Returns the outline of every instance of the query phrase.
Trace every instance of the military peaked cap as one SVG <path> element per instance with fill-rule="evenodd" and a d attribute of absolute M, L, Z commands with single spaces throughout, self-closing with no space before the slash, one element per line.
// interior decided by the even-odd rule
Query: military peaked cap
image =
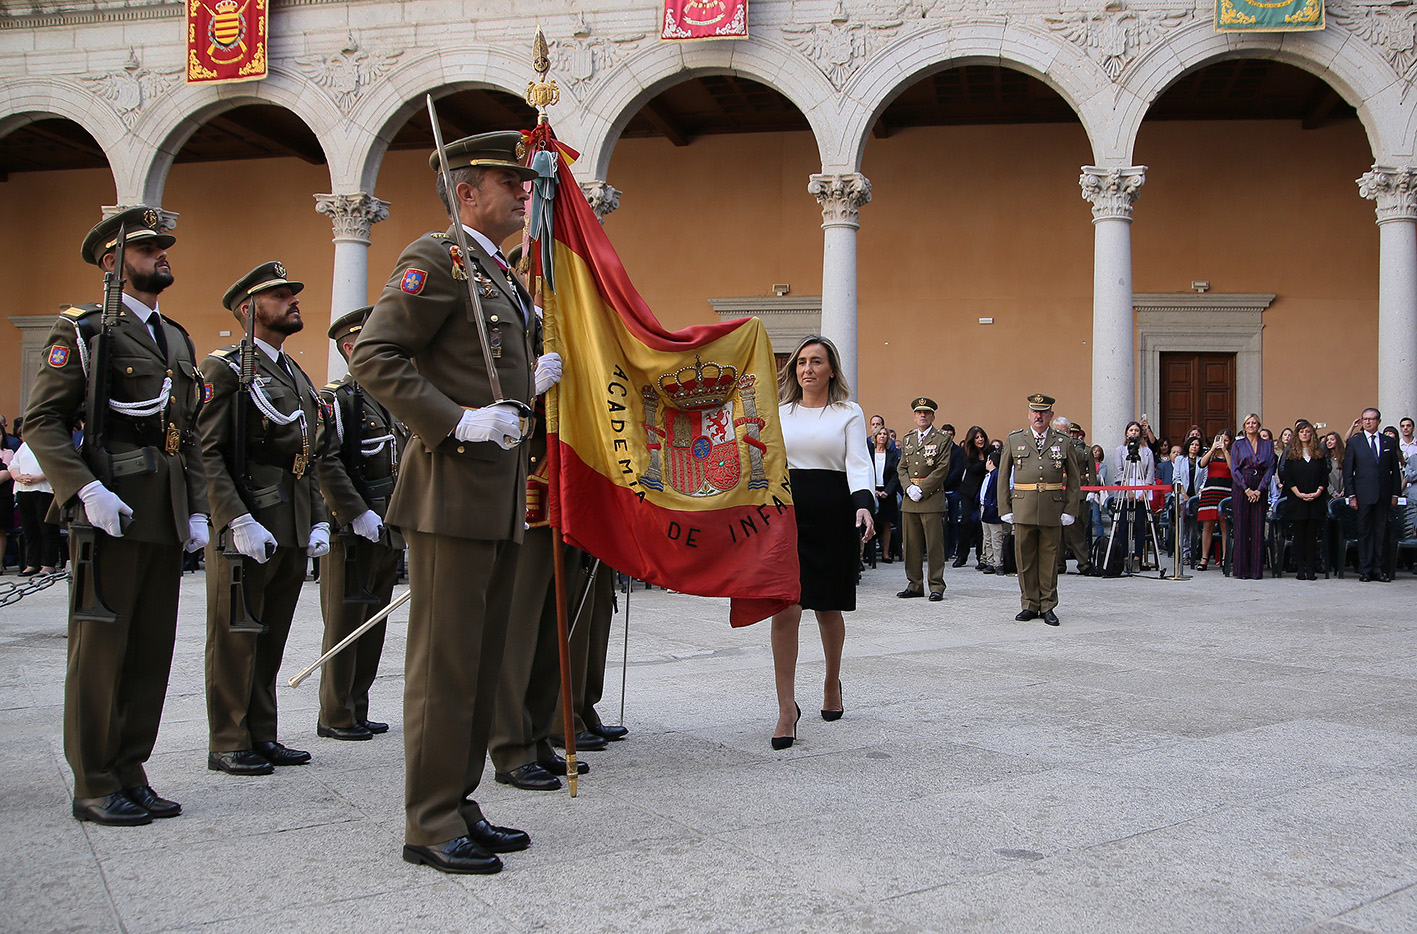
<path fill-rule="evenodd" d="M 1030 410 L 1042 412 L 1051 410 L 1055 402 L 1055 398 L 1042 393 L 1034 393 L 1027 397 Z"/>
<path fill-rule="evenodd" d="M 126 226 L 126 240 L 132 242 L 154 240 L 159 247 L 165 249 L 174 244 L 176 238 L 157 229 L 162 217 L 157 209 L 146 206 L 138 206 L 124 210 L 104 219 L 92 228 L 84 239 L 81 249 L 81 255 L 84 261 L 93 265 L 99 265 L 103 255 L 114 248 L 121 228 Z"/>
<path fill-rule="evenodd" d="M 918 411 L 927 410 L 933 413 L 937 411 L 937 406 L 934 400 L 927 397 L 919 397 L 912 401 L 912 407 L 913 411 Z"/>
<path fill-rule="evenodd" d="M 289 286 L 293 294 L 297 294 L 304 289 L 304 282 L 288 279 L 285 266 L 280 261 L 271 261 L 259 265 L 236 281 L 223 295 L 222 305 L 232 312 L 250 295 L 284 285 Z"/>
<path fill-rule="evenodd" d="M 445 145 L 450 170 L 468 167 L 489 167 L 509 169 L 517 173 L 524 182 L 538 178 L 537 172 L 521 163 L 526 151 L 519 131 L 497 131 L 469 136 Z M 430 167 L 436 172 L 441 170 L 436 149 L 429 157 Z"/>
<path fill-rule="evenodd" d="M 359 332 L 373 306 L 363 306 L 341 316 L 333 322 L 327 333 L 330 339 L 339 342 L 345 337 Z"/>

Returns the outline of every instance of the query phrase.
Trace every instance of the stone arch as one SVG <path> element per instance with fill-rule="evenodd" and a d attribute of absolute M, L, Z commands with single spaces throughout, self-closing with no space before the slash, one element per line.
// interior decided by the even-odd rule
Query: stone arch
<path fill-rule="evenodd" d="M 1353 41 L 1347 31 L 1331 25 L 1323 31 L 1281 34 L 1259 34 L 1215 33 L 1208 19 L 1177 31 L 1170 42 L 1156 44 L 1140 57 L 1124 80 L 1129 93 L 1115 115 L 1118 146 L 1124 163 L 1130 163 L 1141 126 L 1152 104 L 1183 75 L 1214 62 L 1239 59 L 1267 59 L 1289 64 L 1320 77 L 1349 104 L 1354 105 L 1374 153 L 1402 152 L 1404 136 L 1408 153 L 1412 152 L 1408 127 L 1396 127 L 1378 117 L 1373 103 L 1394 94 L 1393 87 L 1400 83 L 1388 63 L 1367 44 Z M 1399 103 L 1400 109 L 1411 109 Z"/>
<path fill-rule="evenodd" d="M 529 73 L 525 52 L 499 48 L 475 50 L 431 51 L 401 63 L 358 102 L 347 121 L 354 139 L 345 162 L 336 170 L 332 164 L 334 191 L 363 191 L 372 193 L 383 158 L 393 137 L 412 114 L 424 108 L 424 95 L 438 89 L 482 88 L 501 91 L 518 96 L 524 92 Z"/>
<path fill-rule="evenodd" d="M 341 151 L 346 147 L 345 119 L 334 103 L 320 87 L 304 78 L 284 71 L 278 64 L 273 64 L 270 76 L 262 81 L 236 84 L 182 86 L 158 99 L 133 128 L 134 141 L 146 160 L 141 176 L 141 196 L 146 203 L 160 204 L 167 176 L 178 152 L 205 120 L 243 105 L 265 104 L 283 107 L 301 119 L 316 137 L 331 169 L 338 162 Z"/>
<path fill-rule="evenodd" d="M 8 135 L 26 124 L 50 117 L 61 117 L 73 121 L 95 138 L 105 155 L 114 178 L 118 202 L 122 203 L 126 194 L 137 191 L 133 149 L 127 136 L 128 131 L 115 111 L 106 106 L 96 106 L 94 92 L 77 81 L 64 79 L 29 79 L 0 85 L 0 138 Z"/>
<path fill-rule="evenodd" d="M 605 179 L 611 155 L 621 132 L 641 106 L 665 89 L 695 76 L 732 74 L 754 80 L 782 94 L 805 116 L 823 155 L 832 150 L 837 132 L 835 117 L 838 92 L 812 62 L 793 49 L 780 43 L 757 39 L 752 42 L 723 41 L 691 44 L 657 43 L 629 58 L 594 85 L 581 101 L 582 153 L 588 168 L 587 178 Z"/>
<path fill-rule="evenodd" d="M 845 122 L 840 132 L 841 149 L 823 160 L 827 171 L 857 171 L 872 127 L 886 107 L 909 86 L 939 71 L 970 64 L 996 64 L 1028 74 L 1055 90 L 1078 116 L 1096 154 L 1110 104 L 1110 81 L 1100 67 L 1073 45 L 1050 34 L 996 21 L 966 23 L 935 28 L 902 36 L 879 50 L 861 71 L 852 77 L 843 90 L 842 99 L 862 102 L 841 116 Z"/>

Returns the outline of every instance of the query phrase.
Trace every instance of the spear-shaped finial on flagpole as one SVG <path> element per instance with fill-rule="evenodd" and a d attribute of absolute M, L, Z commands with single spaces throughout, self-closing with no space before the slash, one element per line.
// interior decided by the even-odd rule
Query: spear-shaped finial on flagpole
<path fill-rule="evenodd" d="M 547 123 L 546 109 L 557 104 L 559 100 L 559 90 L 555 81 L 546 78 L 550 68 L 549 50 L 541 28 L 537 26 L 533 42 L 533 56 L 532 65 L 540 80 L 529 82 L 525 96 L 526 102 L 538 111 L 538 123 Z"/>

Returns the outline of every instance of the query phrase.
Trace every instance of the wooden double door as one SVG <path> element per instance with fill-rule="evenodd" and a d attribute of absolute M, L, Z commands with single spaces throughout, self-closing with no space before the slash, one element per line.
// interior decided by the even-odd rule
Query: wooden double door
<path fill-rule="evenodd" d="M 1236 355 L 1232 353 L 1164 352 L 1160 354 L 1161 409 L 1160 420 L 1153 425 L 1159 436 L 1169 439 L 1173 445 L 1180 445 L 1192 425 L 1200 425 L 1207 443 L 1223 429 L 1234 431 L 1236 422 Z"/>

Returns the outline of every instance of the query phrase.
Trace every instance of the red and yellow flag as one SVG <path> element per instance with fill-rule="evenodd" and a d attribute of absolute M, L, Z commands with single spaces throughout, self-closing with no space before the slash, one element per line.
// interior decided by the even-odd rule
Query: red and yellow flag
<path fill-rule="evenodd" d="M 553 278 L 545 288 L 546 350 L 561 353 L 565 372 L 548 408 L 551 520 L 569 541 L 618 570 L 666 588 L 697 595 L 732 597 L 731 623 L 748 626 L 797 601 L 800 593 L 796 528 L 778 412 L 774 356 L 763 324 L 757 317 L 666 332 L 629 280 L 619 259 L 562 158 L 553 211 Z"/>
<path fill-rule="evenodd" d="M 187 84 L 239 82 L 266 78 L 268 69 L 268 0 L 186 0 L 187 42 L 187 61 L 186 80 Z"/>
<path fill-rule="evenodd" d="M 664 16 L 661 25 L 661 40 L 682 40 L 732 38 L 744 38 L 748 37 L 747 14 L 748 0 L 664 0 Z"/>

